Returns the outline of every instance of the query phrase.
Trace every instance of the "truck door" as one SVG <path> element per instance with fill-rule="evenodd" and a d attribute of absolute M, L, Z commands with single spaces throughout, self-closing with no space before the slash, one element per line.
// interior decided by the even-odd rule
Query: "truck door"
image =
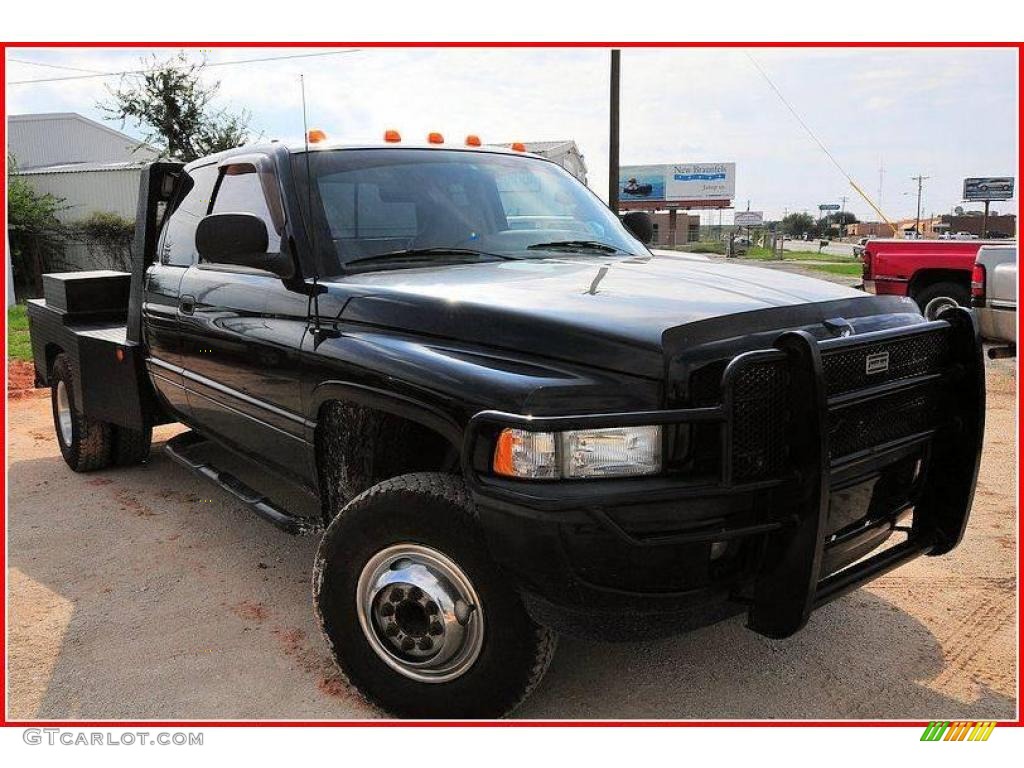
<path fill-rule="evenodd" d="M 196 261 L 195 231 L 200 219 L 207 214 L 217 176 L 216 164 L 188 169 L 173 211 L 164 224 L 157 247 L 157 260 L 146 269 L 142 310 L 144 340 L 148 349 L 147 366 L 156 389 L 179 418 L 188 419 L 189 413 L 182 374 L 178 312 L 180 283 L 187 268 Z"/>
<path fill-rule="evenodd" d="M 278 277 L 259 270 L 198 262 L 187 269 L 181 282 L 178 320 L 181 331 L 181 354 L 184 382 L 193 421 L 201 431 L 305 481 L 312 477 L 312 450 L 305 439 L 306 420 L 302 415 L 299 375 L 299 351 L 308 320 L 308 297 L 287 289 Z M 243 156 L 221 162 L 210 213 L 247 212 L 261 217 L 268 226 L 268 252 L 279 252 L 285 223 L 278 183 L 269 158 L 262 156 Z"/>

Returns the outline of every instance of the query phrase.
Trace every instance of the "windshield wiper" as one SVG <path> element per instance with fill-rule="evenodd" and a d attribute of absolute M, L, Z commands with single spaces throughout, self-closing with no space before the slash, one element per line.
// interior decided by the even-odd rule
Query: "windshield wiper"
<path fill-rule="evenodd" d="M 543 243 L 539 243 L 528 246 L 528 250 L 556 250 L 579 251 L 596 251 L 604 253 L 628 253 L 621 249 L 606 243 L 598 241 L 584 240 L 562 240 Z"/>
<path fill-rule="evenodd" d="M 468 257 L 474 259 L 490 259 L 511 260 L 516 257 L 464 248 L 444 247 L 431 247 L 429 248 L 420 248 L 406 249 L 363 257 L 347 261 L 346 266 L 361 264 L 379 261 L 400 261 L 408 259 L 414 261 L 431 260 L 427 257 L 438 256 L 454 257 L 460 259 Z"/>

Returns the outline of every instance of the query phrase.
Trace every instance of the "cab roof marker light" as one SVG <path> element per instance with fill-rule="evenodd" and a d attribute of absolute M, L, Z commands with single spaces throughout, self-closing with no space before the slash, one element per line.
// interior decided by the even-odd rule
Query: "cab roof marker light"
<path fill-rule="evenodd" d="M 518 152 L 525 152 L 526 148 L 525 144 L 521 142 L 514 142 L 510 145 L 512 150 Z"/>
<path fill-rule="evenodd" d="M 397 130 L 389 129 L 384 132 L 384 141 L 388 143 L 396 143 L 401 142 L 401 135 Z"/>
<path fill-rule="evenodd" d="M 309 130 L 307 134 L 307 139 L 310 144 L 322 142 L 327 140 L 327 135 L 323 130 L 314 128 Z"/>
<path fill-rule="evenodd" d="M 471 134 L 466 137 L 465 143 L 467 146 L 480 147 L 482 144 L 481 139 L 476 134 Z"/>
<path fill-rule="evenodd" d="M 430 132 L 427 137 L 428 143 L 433 144 L 444 144 L 444 139 L 442 134 L 438 132 Z"/>

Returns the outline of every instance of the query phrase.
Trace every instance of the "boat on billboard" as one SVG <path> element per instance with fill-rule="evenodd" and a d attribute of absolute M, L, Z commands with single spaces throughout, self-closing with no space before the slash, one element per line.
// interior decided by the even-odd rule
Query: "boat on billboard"
<path fill-rule="evenodd" d="M 688 164 L 653 165 L 649 166 L 621 166 L 619 174 L 620 201 L 645 201 L 658 202 L 716 200 L 731 199 L 735 196 L 735 163 L 693 163 Z"/>

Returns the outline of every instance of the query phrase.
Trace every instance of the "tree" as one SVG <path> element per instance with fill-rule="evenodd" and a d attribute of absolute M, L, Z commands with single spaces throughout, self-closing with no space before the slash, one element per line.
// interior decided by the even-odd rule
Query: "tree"
<path fill-rule="evenodd" d="M 11 251 L 14 282 L 18 287 L 31 289 L 38 296 L 41 291 L 41 276 L 48 267 L 58 265 L 62 256 L 65 228 L 60 222 L 57 213 L 64 209 L 64 200 L 48 193 L 38 194 L 24 178 L 15 175 L 16 169 L 13 159 L 8 158 L 8 212 L 7 225 Z"/>
<path fill-rule="evenodd" d="M 250 139 L 250 113 L 243 111 L 236 113 L 213 107 L 213 101 L 220 88 L 219 80 L 208 86 L 201 81 L 206 62 L 190 62 L 182 51 L 175 56 L 162 62 L 155 55 L 142 61 L 144 66 L 139 72 L 123 76 L 118 88 L 108 88 L 112 100 L 96 104 L 112 120 L 120 120 L 122 127 L 129 122 L 146 131 L 145 141 L 161 150 L 162 155 L 187 162 L 206 155 L 242 145 Z"/>
<path fill-rule="evenodd" d="M 815 226 L 814 220 L 809 214 L 803 213 L 792 213 L 785 216 L 781 221 L 783 233 L 788 236 L 795 237 L 801 237 L 806 233 L 813 233 Z"/>

